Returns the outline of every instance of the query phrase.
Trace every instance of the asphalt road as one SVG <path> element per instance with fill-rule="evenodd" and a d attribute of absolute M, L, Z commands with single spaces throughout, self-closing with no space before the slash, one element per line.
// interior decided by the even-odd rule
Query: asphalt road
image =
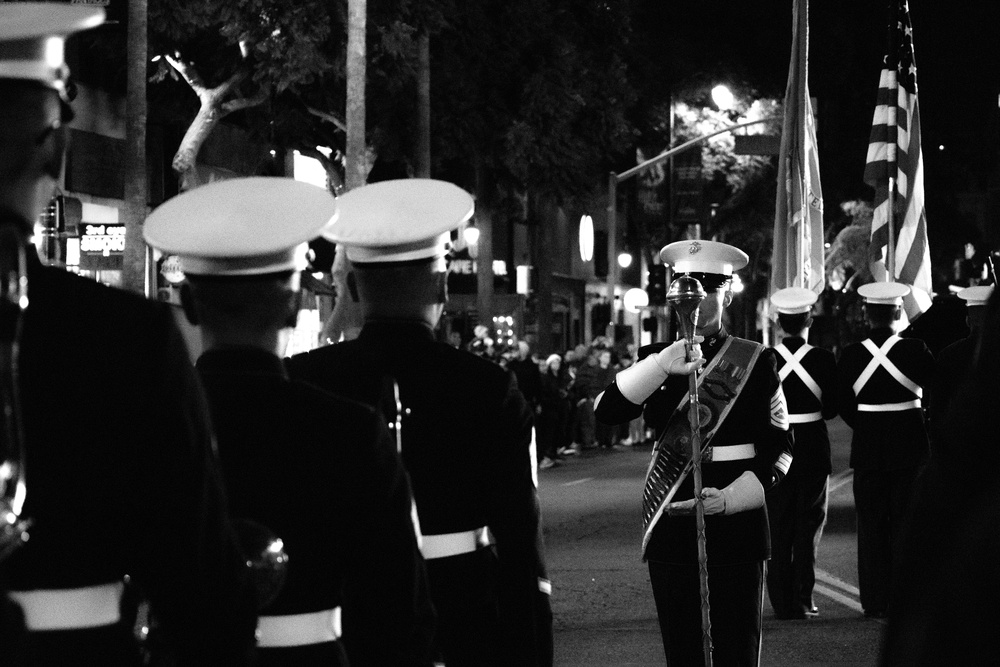
<path fill-rule="evenodd" d="M 638 554 L 641 536 L 640 501 L 644 476 L 651 449 L 648 445 L 611 452 L 588 451 L 540 474 L 539 487 L 545 526 L 547 560 L 553 585 L 552 601 L 555 619 L 555 664 L 567 667 L 598 665 L 616 667 L 665 665 L 647 571 Z M 831 421 L 834 473 L 831 478 L 829 518 L 819 550 L 815 601 L 821 611 L 817 618 L 800 621 L 776 621 L 765 595 L 762 663 L 763 667 L 876 665 L 883 621 L 864 618 L 858 600 L 856 558 L 856 530 L 851 473 L 847 466 L 851 430 L 838 419 Z"/>

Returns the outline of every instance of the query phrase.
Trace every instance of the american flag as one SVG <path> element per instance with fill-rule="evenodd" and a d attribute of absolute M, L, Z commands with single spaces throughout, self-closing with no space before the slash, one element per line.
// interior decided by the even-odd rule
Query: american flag
<path fill-rule="evenodd" d="M 888 46 L 881 74 L 864 176 L 864 181 L 876 189 L 871 239 L 871 258 L 873 274 L 880 280 L 888 276 L 885 250 L 889 240 L 889 222 L 891 217 L 895 238 L 892 280 L 911 285 L 914 298 L 907 303 L 907 313 L 912 319 L 930 305 L 931 270 L 924 199 L 923 171 L 916 76 L 911 23 L 907 0 L 890 0 L 888 32 Z M 890 177 L 895 177 L 894 206 L 890 217 L 889 202 Z"/>
<path fill-rule="evenodd" d="M 815 124 L 808 84 L 808 0 L 795 0 L 793 8 L 793 36 L 789 72 L 784 103 L 784 116 L 779 157 L 771 280 L 771 292 L 793 286 L 806 288 L 821 294 L 825 286 L 823 200 L 819 169 Z"/>

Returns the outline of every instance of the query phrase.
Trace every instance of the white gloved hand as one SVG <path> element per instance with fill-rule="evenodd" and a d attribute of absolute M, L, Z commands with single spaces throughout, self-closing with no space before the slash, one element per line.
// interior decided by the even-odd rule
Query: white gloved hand
<path fill-rule="evenodd" d="M 690 362 L 686 361 L 686 345 L 683 339 L 676 341 L 670 345 L 654 355 L 657 365 L 668 375 L 687 375 L 697 370 L 705 363 L 701 353 L 700 342 L 704 341 L 704 337 L 695 335 L 692 350 L 692 358 Z"/>
<path fill-rule="evenodd" d="M 762 507 L 765 502 L 765 495 L 764 490 L 756 475 L 750 471 L 744 471 L 742 475 L 721 491 L 726 501 L 724 514 L 729 515 Z"/>
<path fill-rule="evenodd" d="M 750 471 L 745 471 L 742 475 L 722 490 L 712 487 L 704 487 L 701 493 L 706 515 L 722 514 L 729 515 L 758 508 L 764 506 L 764 490 L 755 474 Z M 668 504 L 666 510 L 668 515 L 675 516 L 694 515 L 696 504 L 695 498 Z"/>
<path fill-rule="evenodd" d="M 695 361 L 685 362 L 684 340 L 677 341 L 666 348 L 619 372 L 616 376 L 616 383 L 622 395 L 631 402 L 638 405 L 644 403 L 662 384 L 669 374 L 688 374 L 701 367 L 704 363 L 698 343 L 704 338 L 697 336 L 693 351 Z"/>

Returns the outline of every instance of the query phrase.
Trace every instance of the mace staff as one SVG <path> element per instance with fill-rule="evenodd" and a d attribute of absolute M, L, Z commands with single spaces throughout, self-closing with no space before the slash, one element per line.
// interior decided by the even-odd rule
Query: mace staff
<path fill-rule="evenodd" d="M 701 461 L 702 449 L 701 422 L 697 374 L 692 372 L 689 376 L 689 422 L 691 430 L 691 460 L 693 477 L 697 538 L 704 665 L 708 667 L 713 666 L 706 536 Z M 689 276 L 680 276 L 672 282 L 666 296 L 667 301 L 672 305 L 678 315 L 678 325 L 685 342 L 687 362 L 693 361 L 693 348 L 700 305 L 707 295 L 700 282 Z"/>

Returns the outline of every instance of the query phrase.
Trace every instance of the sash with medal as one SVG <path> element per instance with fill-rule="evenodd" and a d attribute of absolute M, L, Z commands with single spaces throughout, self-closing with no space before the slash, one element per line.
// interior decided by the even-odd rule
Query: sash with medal
<path fill-rule="evenodd" d="M 697 384 L 700 407 L 699 413 L 702 441 L 702 462 L 711 461 L 711 439 L 725 419 L 749 377 L 754 364 L 764 348 L 760 343 L 730 336 L 725 341 L 722 348 L 699 376 Z M 688 413 L 689 397 L 687 393 L 671 416 L 655 447 L 647 474 L 643 497 L 643 518 L 644 530 L 642 544 L 643 560 L 654 527 L 664 511 L 691 470 L 691 431 Z"/>

